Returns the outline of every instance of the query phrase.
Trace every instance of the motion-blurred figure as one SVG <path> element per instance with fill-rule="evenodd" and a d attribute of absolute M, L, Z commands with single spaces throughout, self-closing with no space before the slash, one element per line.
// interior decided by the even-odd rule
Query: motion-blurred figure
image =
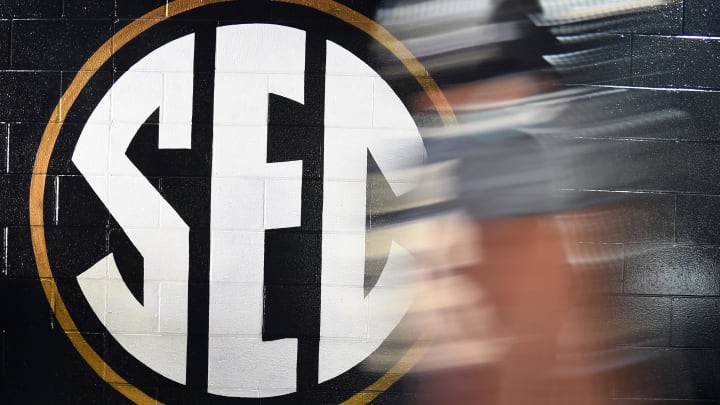
<path fill-rule="evenodd" d="M 560 61 L 565 72 L 582 66 L 593 43 L 593 36 L 558 40 L 549 27 L 574 23 L 571 37 L 577 37 L 584 22 L 620 15 L 662 3 L 657 0 L 596 1 L 528 0 L 387 0 L 378 12 L 377 20 L 398 36 L 435 76 L 456 113 L 459 124 L 453 127 L 423 128 L 427 150 L 427 165 L 418 169 L 425 179 L 407 203 L 410 220 L 400 226 L 414 235 L 416 253 L 422 258 L 424 279 L 412 317 L 415 328 L 429 340 L 427 352 L 416 368 L 420 403 L 522 405 L 527 404 L 601 404 L 607 402 L 607 385 L 618 362 L 611 359 L 610 343 L 618 331 L 605 330 L 599 285 L 609 280 L 615 255 L 596 242 L 619 230 L 618 215 L 628 204 L 621 192 L 596 198 L 592 193 L 574 193 L 573 189 L 616 190 L 629 189 L 648 171 L 647 162 L 630 162 L 613 157 L 622 153 L 614 145 L 593 141 L 636 125 L 648 125 L 644 117 L 628 116 L 621 126 L 601 112 L 603 103 L 612 103 L 618 92 L 564 87 L 560 75 L 547 61 Z M 431 108 L 418 101 L 416 109 Z M 584 42 L 588 49 L 577 51 Z"/>

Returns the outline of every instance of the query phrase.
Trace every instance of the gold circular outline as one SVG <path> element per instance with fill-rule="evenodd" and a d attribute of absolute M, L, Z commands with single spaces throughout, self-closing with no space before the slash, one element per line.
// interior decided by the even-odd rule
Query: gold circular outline
<path fill-rule="evenodd" d="M 88 343 L 79 331 L 59 292 L 50 266 L 45 237 L 43 204 L 46 176 L 50 158 L 67 113 L 74 103 L 82 90 L 100 67 L 110 59 L 114 53 L 143 32 L 166 19 L 202 6 L 217 3 L 229 2 L 237 0 L 175 0 L 164 6 L 158 7 L 124 27 L 103 44 L 83 65 L 55 107 L 43 134 L 36 156 L 31 179 L 29 211 L 32 244 L 38 272 L 43 290 L 59 324 L 79 354 L 102 379 L 123 395 L 137 404 L 161 404 L 158 401 L 128 382 L 115 372 Z M 371 19 L 333 0 L 270 0 L 272 1 L 306 6 L 335 17 L 361 30 L 383 45 L 401 61 L 427 94 L 445 125 L 454 125 L 456 121 L 452 108 L 434 80 L 423 66 L 405 46 L 389 32 Z M 393 384 L 416 363 L 424 350 L 420 345 L 416 344 L 384 375 L 374 383 L 342 403 L 349 405 L 367 404 Z"/>

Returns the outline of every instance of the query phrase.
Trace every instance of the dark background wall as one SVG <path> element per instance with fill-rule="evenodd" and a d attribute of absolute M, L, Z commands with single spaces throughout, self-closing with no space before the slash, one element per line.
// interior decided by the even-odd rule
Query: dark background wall
<path fill-rule="evenodd" d="M 614 56 L 611 62 L 568 74 L 570 83 L 625 90 L 607 113 L 620 115 L 638 107 L 647 111 L 670 109 L 686 113 L 681 118 L 600 140 L 622 145 L 621 160 L 648 155 L 664 163 L 662 170 L 655 171 L 634 191 L 638 203 L 621 215 L 622 235 L 605 239 L 607 247 L 622 253 L 625 259 L 615 267 L 605 292 L 611 296 L 615 318 L 607 327 L 632 326 L 623 339 L 627 352 L 651 359 L 651 367 L 632 371 L 609 392 L 620 404 L 699 404 L 720 403 L 720 135 L 720 37 L 720 4 L 714 0 L 685 0 L 644 15 L 623 18 L 601 28 Z M 48 403 L 126 403 L 125 399 L 101 380 L 78 355 L 56 323 L 37 278 L 30 240 L 28 209 L 28 195 L 35 150 L 53 108 L 83 62 L 121 26 L 165 2 L 118 0 L 0 0 L 0 211 L 0 402 L 9 404 Z M 401 384 L 378 398 L 379 403 L 413 402 L 411 393 L 403 393 Z M 59 197 L 55 221 L 75 224 L 75 231 L 84 229 L 80 221 L 65 210 Z M 73 177 L 49 176 L 48 182 L 56 182 L 59 195 L 72 190 Z M 371 13 L 373 2 L 345 1 L 363 13 Z M 91 338 L 104 340 L 101 332 Z M 100 73 L 112 77 L 112 71 Z"/>
<path fill-rule="evenodd" d="M 720 400 L 720 327 L 719 299 L 720 283 L 719 181 L 719 137 L 717 109 L 720 98 L 718 76 L 720 40 L 711 36 L 720 34 L 720 3 L 710 0 L 686 0 L 642 15 L 625 16 L 603 27 L 615 61 L 570 74 L 570 82 L 626 90 L 610 108 L 609 114 L 670 110 L 680 112 L 658 125 L 640 126 L 624 131 L 610 142 L 625 142 L 627 154 L 620 159 L 646 159 L 654 163 L 634 191 L 637 203 L 619 218 L 623 236 L 612 235 L 605 239 L 625 257 L 608 285 L 614 316 L 608 328 L 619 332 L 628 358 L 652 358 L 645 368 L 630 371 L 610 391 L 620 404 L 698 404 L 715 403 Z"/>

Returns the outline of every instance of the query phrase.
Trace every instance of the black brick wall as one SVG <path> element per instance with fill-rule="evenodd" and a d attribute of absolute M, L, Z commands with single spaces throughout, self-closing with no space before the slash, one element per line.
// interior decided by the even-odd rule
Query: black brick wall
<path fill-rule="evenodd" d="M 665 165 L 650 167 L 650 176 L 630 191 L 637 195 L 636 205 L 622 212 L 622 231 L 602 241 L 608 248 L 623 252 L 624 260 L 613 270 L 606 291 L 612 296 L 610 328 L 629 326 L 622 335 L 623 354 L 643 359 L 652 366 L 632 370 L 609 392 L 618 404 L 648 405 L 720 403 L 720 128 L 720 39 L 711 36 L 720 34 L 720 3 L 716 0 L 685 0 L 651 12 L 618 18 L 597 27 L 611 61 L 570 72 L 567 79 L 575 86 L 591 85 L 624 90 L 619 102 L 607 108 L 621 117 L 628 112 L 677 111 L 657 125 L 624 132 L 610 141 L 622 144 L 620 160 L 649 155 Z M 28 197 L 33 160 L 44 126 L 52 117 L 52 109 L 78 68 L 118 27 L 167 2 L 154 0 L 0 0 L 0 404 L 92 404 L 126 403 L 125 399 L 101 380 L 78 355 L 55 322 L 39 281 L 30 242 Z M 82 184 L 69 168 L 54 168 L 47 181 L 57 185 L 46 199 L 55 211 L 54 228 L 71 240 L 109 240 L 112 229 L 110 223 L 88 223 L 87 217 L 65 209 L 62 201 Z M 412 402 L 410 393 L 404 394 L 398 389 L 379 397 L 377 403 Z M 105 336 L 100 332 L 88 336 L 102 347 Z M 83 246 L 68 246 L 68 251 L 82 254 Z M 77 233 L 98 233 L 105 236 L 90 238 Z M 367 3 L 346 1 L 351 4 L 368 9 Z M 581 191 L 594 188 L 580 184 L 574 187 Z M 112 71 L 100 73 L 112 81 Z M 90 250 L 104 250 L 107 246 L 97 246 Z"/>
<path fill-rule="evenodd" d="M 639 197 L 639 214 L 623 214 L 625 238 L 606 241 L 624 247 L 622 286 L 615 290 L 611 290 L 611 327 L 622 332 L 620 341 L 627 359 L 635 359 L 644 366 L 632 367 L 612 386 L 610 394 L 617 404 L 645 405 L 688 404 L 712 404 L 720 402 L 720 309 L 718 302 L 720 287 L 720 138 L 718 114 L 720 81 L 720 40 L 712 36 L 720 31 L 720 2 L 712 0 L 685 0 L 674 6 L 639 16 L 623 17 L 603 29 L 622 34 L 615 48 L 626 49 L 625 41 L 630 40 L 629 58 L 617 59 L 612 70 L 598 65 L 568 80 L 577 84 L 622 89 L 621 101 L 610 106 L 610 114 L 621 116 L 628 111 L 638 114 L 664 110 L 668 117 L 658 119 L 658 125 L 648 125 L 619 133 L 617 141 L 627 143 L 628 156 L 648 156 L 664 165 L 651 167 L 650 175 L 630 191 Z"/>

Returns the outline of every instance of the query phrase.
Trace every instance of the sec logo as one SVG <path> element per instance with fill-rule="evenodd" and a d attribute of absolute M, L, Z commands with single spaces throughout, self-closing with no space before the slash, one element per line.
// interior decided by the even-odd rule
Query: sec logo
<path fill-rule="evenodd" d="M 108 383 L 135 403 L 243 403 L 247 401 L 368 402 L 374 395 L 354 395 L 362 390 L 382 391 L 401 375 L 411 361 L 412 349 L 392 362 L 396 368 L 372 374 L 363 365 L 381 355 L 411 304 L 412 255 L 394 238 L 373 239 L 369 231 L 387 222 L 381 207 L 403 196 L 416 185 L 405 169 L 422 163 L 425 151 L 416 121 L 403 100 L 421 93 L 438 111 L 425 119 L 451 122 L 453 117 L 431 78 L 399 42 L 366 17 L 333 1 L 177 1 L 128 24 L 100 48 L 77 74 L 55 109 L 60 121 L 48 123 L 37 155 L 31 189 L 32 236 L 39 274 L 56 318 L 83 359 Z M 366 51 L 373 40 L 385 47 L 376 56 Z M 403 74 L 380 75 L 386 66 L 402 67 Z M 49 194 L 68 215 L 51 212 Z M 47 182 L 46 173 L 65 173 L 54 182 Z"/>

